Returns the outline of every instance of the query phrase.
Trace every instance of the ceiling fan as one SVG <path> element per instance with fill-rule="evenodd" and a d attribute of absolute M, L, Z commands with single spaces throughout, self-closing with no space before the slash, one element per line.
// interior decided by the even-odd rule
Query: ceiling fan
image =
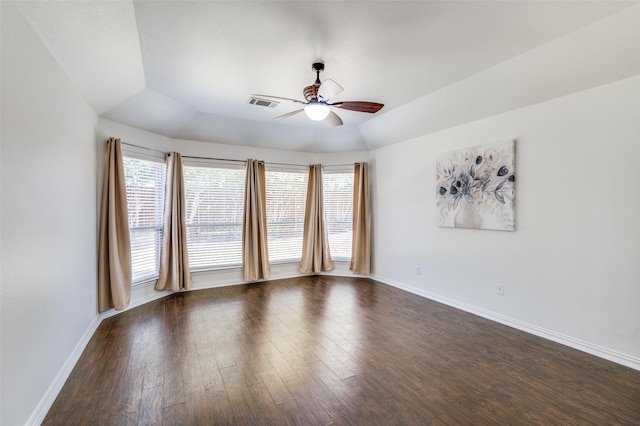
<path fill-rule="evenodd" d="M 274 118 L 277 120 L 284 119 L 295 115 L 303 111 L 311 120 L 318 121 L 323 121 L 330 126 L 339 126 L 343 124 L 342 119 L 329 108 L 332 107 L 361 112 L 372 113 L 376 113 L 385 105 L 380 103 L 360 101 L 347 101 L 330 103 L 328 101 L 343 91 L 343 88 L 337 83 L 331 79 L 327 79 L 321 83 L 319 76 L 320 72 L 324 70 L 324 63 L 317 62 L 312 64 L 312 70 L 317 73 L 315 83 L 303 89 L 303 94 L 306 101 L 276 96 L 266 95 L 252 95 L 254 96 L 286 100 L 305 105 L 305 107 Z"/>

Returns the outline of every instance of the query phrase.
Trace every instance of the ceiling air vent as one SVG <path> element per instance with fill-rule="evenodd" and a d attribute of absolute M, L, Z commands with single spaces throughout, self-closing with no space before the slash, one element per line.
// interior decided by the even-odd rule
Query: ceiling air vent
<path fill-rule="evenodd" d="M 262 99 L 263 98 L 250 97 L 248 101 L 248 103 L 255 105 L 272 108 L 278 105 L 279 103 L 280 102 L 270 100 Z"/>

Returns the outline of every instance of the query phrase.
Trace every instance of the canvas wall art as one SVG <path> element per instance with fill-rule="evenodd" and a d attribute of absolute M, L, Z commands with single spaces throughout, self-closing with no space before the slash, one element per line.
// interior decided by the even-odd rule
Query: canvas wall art
<path fill-rule="evenodd" d="M 443 153 L 438 156 L 436 164 L 436 179 L 437 218 L 439 226 L 448 227 L 515 231 L 514 201 L 515 197 L 515 140 L 510 140 Z"/>

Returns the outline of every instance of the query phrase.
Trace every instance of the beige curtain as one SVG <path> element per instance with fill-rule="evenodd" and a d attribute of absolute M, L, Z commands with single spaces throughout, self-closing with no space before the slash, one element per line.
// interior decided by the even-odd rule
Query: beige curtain
<path fill-rule="evenodd" d="M 111 308 L 121 310 L 127 307 L 130 301 L 132 278 L 131 256 L 125 179 L 120 139 L 108 138 L 107 145 L 100 219 L 98 265 L 98 302 L 99 312 L 103 312 Z"/>
<path fill-rule="evenodd" d="M 265 168 L 264 162 L 250 159 L 247 162 L 245 186 L 245 194 L 242 241 L 243 271 L 243 277 L 245 281 L 252 281 L 269 278 L 271 274 L 269 260 L 267 240 L 266 209 Z"/>
<path fill-rule="evenodd" d="M 369 190 L 368 163 L 356 163 L 354 170 L 353 220 L 352 243 L 352 253 L 350 266 L 350 270 L 357 274 L 370 274 L 371 242 L 371 216 Z"/>
<path fill-rule="evenodd" d="M 186 209 L 183 174 L 183 163 L 181 155 L 176 152 L 168 154 L 167 161 L 167 166 L 163 220 L 163 228 L 161 248 L 159 277 L 156 286 L 156 290 L 168 290 L 177 291 L 190 288 L 192 284 L 187 247 Z"/>
<path fill-rule="evenodd" d="M 299 270 L 303 273 L 317 273 L 323 271 L 329 271 L 334 269 L 334 265 L 331 258 L 328 241 L 324 211 L 323 190 L 322 164 L 310 165 L 309 171 L 304 225 L 302 257 Z"/>

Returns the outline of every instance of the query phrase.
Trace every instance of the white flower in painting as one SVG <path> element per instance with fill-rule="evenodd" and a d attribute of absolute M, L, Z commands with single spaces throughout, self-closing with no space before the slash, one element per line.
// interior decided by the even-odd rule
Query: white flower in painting
<path fill-rule="evenodd" d="M 493 199 L 502 204 L 507 200 L 512 200 L 515 177 L 511 169 L 512 158 L 505 153 L 501 153 L 493 148 L 487 148 L 483 150 L 461 152 L 447 164 L 438 164 L 437 179 L 437 194 L 441 197 L 450 199 L 454 210 L 461 200 L 471 203 Z"/>

